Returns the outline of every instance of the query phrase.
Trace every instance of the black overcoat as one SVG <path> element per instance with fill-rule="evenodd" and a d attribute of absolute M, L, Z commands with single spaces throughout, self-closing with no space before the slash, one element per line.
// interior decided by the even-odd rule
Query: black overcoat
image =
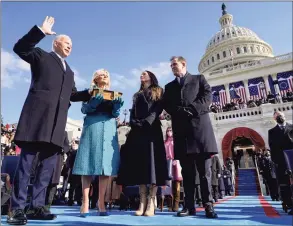
<path fill-rule="evenodd" d="M 161 114 L 162 110 L 161 101 L 155 101 L 151 99 L 148 90 L 144 92 L 140 92 L 135 95 L 130 117 L 130 123 L 134 120 L 145 120 L 151 126 L 135 127 L 133 125 L 128 135 L 125 143 L 121 148 L 120 152 L 121 156 L 121 162 L 117 182 L 117 184 L 128 185 L 155 184 L 159 186 L 166 185 L 167 180 L 169 180 L 165 148 L 159 115 Z"/>
<path fill-rule="evenodd" d="M 217 186 L 219 185 L 218 180 L 218 174 L 222 175 L 222 171 L 220 161 L 218 156 L 216 155 L 215 154 L 212 158 L 211 171 L 212 169 L 212 179 L 211 183 L 213 186 Z"/>
<path fill-rule="evenodd" d="M 87 90 L 78 93 L 74 81 L 74 73 L 66 62 L 66 72 L 59 57 L 53 52 L 49 53 L 35 46 L 46 36 L 36 25 L 31 30 L 16 43 L 13 50 L 23 60 L 30 64 L 31 70 L 31 83 L 27 97 L 25 101 L 17 127 L 15 138 L 15 142 L 18 146 L 23 147 L 28 144 L 45 143 L 53 144 L 58 147 L 63 147 L 64 133 L 67 119 L 68 109 L 71 101 L 88 101 L 90 96 Z"/>
<path fill-rule="evenodd" d="M 175 159 L 179 159 L 186 156 L 186 154 L 203 153 L 217 154 L 218 152 L 215 136 L 209 115 L 209 107 L 212 101 L 212 95 L 210 86 L 203 75 L 192 75 L 187 73 L 182 87 L 178 82 L 176 78 L 165 86 L 165 92 L 163 98 L 163 108 L 172 116 L 172 125 L 174 141 L 174 151 Z M 190 107 L 194 117 L 183 117 L 178 111 L 178 107 Z"/>
<path fill-rule="evenodd" d="M 268 131 L 268 137 L 270 149 L 271 157 L 272 161 L 278 165 L 279 167 L 286 168 L 286 164 L 283 152 L 284 150 L 288 150 L 293 149 L 293 143 L 290 139 L 288 133 L 293 129 L 293 125 L 287 122 L 286 121 L 286 125 L 284 130 L 283 130 L 277 125 L 273 128 Z"/>

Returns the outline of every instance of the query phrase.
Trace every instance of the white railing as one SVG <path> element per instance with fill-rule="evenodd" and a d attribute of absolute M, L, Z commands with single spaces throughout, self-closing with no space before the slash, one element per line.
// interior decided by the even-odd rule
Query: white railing
<path fill-rule="evenodd" d="M 221 74 L 229 73 L 232 71 L 237 71 L 243 69 L 251 69 L 257 67 L 261 67 L 267 65 L 275 64 L 281 62 L 288 61 L 292 61 L 292 53 L 293 52 L 281 55 L 275 57 L 269 58 L 264 59 L 253 62 L 241 64 L 231 67 L 225 68 L 210 72 L 209 75 L 210 76 L 217 74 Z"/>
<path fill-rule="evenodd" d="M 269 117 L 273 117 L 272 113 L 275 111 L 288 112 L 292 113 L 293 107 L 293 102 L 285 102 L 287 103 L 273 104 L 264 104 L 258 107 L 241 109 L 232 111 L 215 113 L 210 113 L 212 114 L 211 116 L 213 120 L 217 122 L 224 121 L 229 123 L 233 120 L 250 119 L 269 116 Z"/>

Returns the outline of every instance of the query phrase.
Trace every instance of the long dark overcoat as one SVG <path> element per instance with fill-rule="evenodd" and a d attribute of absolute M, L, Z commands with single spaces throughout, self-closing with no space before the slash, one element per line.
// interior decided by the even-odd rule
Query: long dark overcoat
<path fill-rule="evenodd" d="M 151 184 L 162 185 L 166 185 L 166 181 L 169 180 L 168 173 L 166 155 L 161 126 L 159 116 L 162 111 L 161 101 L 153 101 L 150 96 L 150 94 L 147 89 L 145 92 L 140 92 L 135 95 L 130 117 L 130 122 L 137 119 L 140 120 L 146 120 L 150 126 L 141 127 L 141 128 L 133 126 L 128 135 L 125 143 L 122 147 L 120 152 L 121 154 L 121 162 L 117 182 L 118 184 L 129 185 Z"/>
<path fill-rule="evenodd" d="M 58 147 L 62 147 L 64 140 L 64 133 L 67 119 L 68 109 L 71 101 L 86 101 L 91 98 L 87 90 L 78 92 L 75 86 L 74 77 L 74 73 L 66 62 L 66 72 L 59 57 L 53 52 L 49 53 L 35 46 L 46 36 L 36 25 L 31 30 L 16 43 L 13 50 L 23 60 L 30 64 L 31 68 L 31 83 L 27 97 L 25 101 L 17 127 L 15 138 L 15 142 L 18 146 L 23 147 L 29 144 L 43 143 L 52 144 Z"/>
<path fill-rule="evenodd" d="M 216 155 L 215 154 L 212 158 L 212 167 L 211 165 L 212 173 L 212 179 L 211 183 L 213 186 L 217 186 L 219 185 L 218 180 L 218 174 L 222 174 L 222 171 L 220 161 L 218 156 Z"/>
<path fill-rule="evenodd" d="M 165 110 L 171 115 L 174 141 L 174 151 L 175 159 L 179 159 L 186 156 L 186 154 L 203 153 L 207 153 L 214 154 L 218 153 L 216 141 L 209 115 L 209 109 L 212 99 L 212 95 L 210 86 L 203 75 L 192 75 L 187 72 L 184 82 L 182 86 L 178 83 L 177 78 L 165 86 L 165 91 L 163 99 L 163 105 Z M 182 117 L 178 110 L 178 107 L 189 107 L 193 113 L 193 117 Z"/>

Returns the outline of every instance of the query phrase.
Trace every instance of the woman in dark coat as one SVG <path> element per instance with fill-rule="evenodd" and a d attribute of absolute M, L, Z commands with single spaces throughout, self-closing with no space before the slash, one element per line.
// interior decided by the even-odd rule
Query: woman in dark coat
<path fill-rule="evenodd" d="M 155 199 L 157 191 L 157 186 L 165 186 L 168 179 L 168 173 L 166 155 L 162 131 L 159 116 L 162 111 L 161 101 L 163 90 L 158 84 L 156 76 L 151 71 L 144 71 L 141 76 L 141 85 L 139 91 L 134 94 L 132 107 L 130 117 L 130 122 L 131 130 L 128 135 L 125 145 L 121 149 L 121 163 L 117 183 L 126 186 L 135 185 L 139 185 L 140 201 L 139 209 L 136 211 L 135 215 L 140 216 L 153 216 L 155 211 Z M 149 196 L 147 199 L 147 185 L 150 185 L 149 192 Z"/>

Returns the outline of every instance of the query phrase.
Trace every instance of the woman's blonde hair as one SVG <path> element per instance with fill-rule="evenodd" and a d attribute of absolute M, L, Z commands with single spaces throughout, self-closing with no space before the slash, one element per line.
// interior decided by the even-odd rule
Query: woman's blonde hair
<path fill-rule="evenodd" d="M 91 87 L 96 86 L 98 85 L 94 83 L 95 78 L 101 74 L 106 74 L 108 77 L 108 83 L 105 87 L 107 88 L 105 89 L 110 89 L 110 83 L 111 85 L 110 78 L 110 74 L 107 70 L 103 69 L 98 69 L 100 70 L 95 71 L 92 78 L 91 83 Z"/>

